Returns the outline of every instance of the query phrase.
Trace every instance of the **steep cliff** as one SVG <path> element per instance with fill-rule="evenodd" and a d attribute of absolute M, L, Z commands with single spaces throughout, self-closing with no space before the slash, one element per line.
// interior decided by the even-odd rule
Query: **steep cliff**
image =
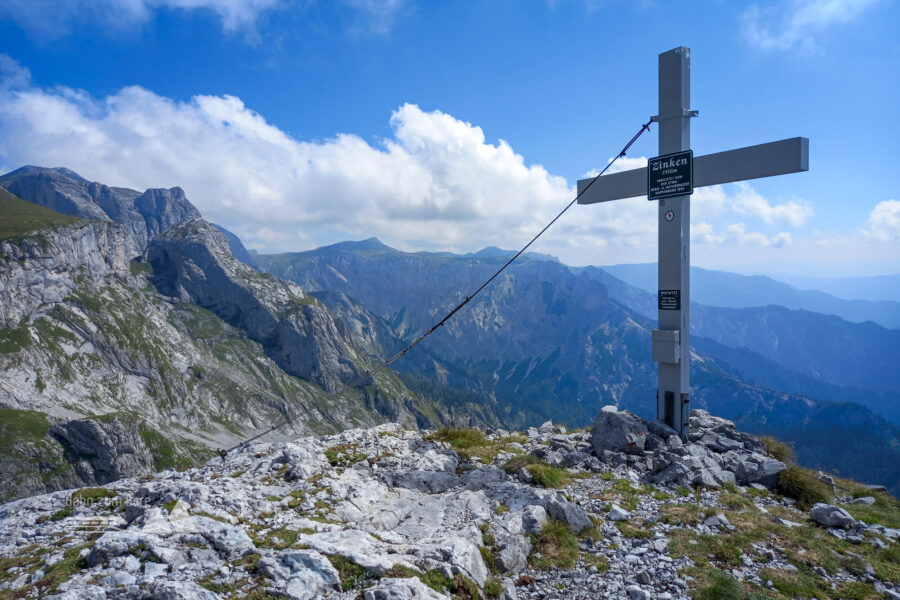
<path fill-rule="evenodd" d="M 360 371 L 371 359 L 354 345 L 353 331 L 297 286 L 255 271 L 231 257 L 225 237 L 200 219 L 187 222 L 153 244 L 152 260 L 128 261 L 130 231 L 112 221 L 74 219 L 15 198 L 0 189 L 0 435 L 0 500 L 142 474 L 153 468 L 184 467 L 289 415 L 297 420 L 273 437 L 332 431 L 389 420 L 426 426 L 455 419 L 452 412 L 410 391 L 390 372 L 381 372 L 364 387 L 334 397 L 327 393 Z"/>
<path fill-rule="evenodd" d="M 120 225 L 106 221 L 81 221 L 67 227 L 40 231 L 38 235 L 27 237 L 16 244 L 9 240 L 0 240 L 0 327 L 13 328 L 25 317 L 32 315 L 42 307 L 50 307 L 60 302 L 78 286 L 78 277 L 101 278 L 109 276 L 126 277 L 130 264 L 126 256 L 126 233 Z"/>
<path fill-rule="evenodd" d="M 128 259 L 142 254 L 148 245 L 149 240 L 178 222 L 201 215 L 187 199 L 182 189 L 177 187 L 169 189 L 149 189 L 142 193 L 131 189 L 111 187 L 95 182 L 88 181 L 69 169 L 26 166 L 0 177 L 0 186 L 20 198 L 52 209 L 60 213 L 92 220 L 107 220 L 123 225 L 126 235 L 124 250 Z"/>
<path fill-rule="evenodd" d="M 178 224 L 152 241 L 147 253 L 147 259 L 153 270 L 152 282 L 162 294 L 196 304 L 211 311 L 230 324 L 246 332 L 251 339 L 260 343 L 268 355 L 287 372 L 316 382 L 329 391 L 336 391 L 341 385 L 358 376 L 360 370 L 354 363 L 363 360 L 337 326 L 333 316 L 315 298 L 304 293 L 299 286 L 256 271 L 231 256 L 227 239 L 214 227 L 201 219 L 193 219 Z"/>

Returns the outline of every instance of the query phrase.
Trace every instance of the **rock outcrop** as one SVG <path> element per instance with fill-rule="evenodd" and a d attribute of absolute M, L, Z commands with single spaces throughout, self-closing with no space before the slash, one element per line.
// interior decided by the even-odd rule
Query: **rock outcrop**
<path fill-rule="evenodd" d="M 0 177 L 0 185 L 21 199 L 50 208 L 63 214 L 87 219 L 112 221 L 121 224 L 126 232 L 124 250 L 128 258 L 142 254 L 151 239 L 177 223 L 187 219 L 199 217 L 200 213 L 187 199 L 182 189 L 178 187 L 167 189 L 149 189 L 142 193 L 131 189 L 111 187 L 95 182 L 90 182 L 69 169 L 26 166 Z"/>
<path fill-rule="evenodd" d="M 359 374 L 354 359 L 358 359 L 356 352 L 327 309 L 297 285 L 256 271 L 231 256 L 227 240 L 215 227 L 199 218 L 180 223 L 152 241 L 147 253 L 147 261 L 153 266 L 153 282 L 162 294 L 184 301 L 192 302 L 213 312 L 230 324 L 246 332 L 250 338 L 260 343 L 266 351 L 286 372 L 315 381 L 331 392 Z"/>
<path fill-rule="evenodd" d="M 30 316 L 40 308 L 47 310 L 64 299 L 76 286 L 78 277 L 100 279 L 110 275 L 124 277 L 128 274 L 129 261 L 125 246 L 126 234 L 122 227 L 108 221 L 91 221 L 42 231 L 15 244 L 8 241 L 0 241 L 0 328 L 15 328 L 24 317 Z"/>
<path fill-rule="evenodd" d="M 767 456 L 765 446 L 757 437 L 736 430 L 733 422 L 713 416 L 702 410 L 693 410 L 690 419 L 690 443 L 685 445 L 672 429 L 657 421 L 648 422 L 638 416 L 607 405 L 602 409 L 593 426 L 591 439 L 594 453 L 603 464 L 611 466 L 626 464 L 640 473 L 649 481 L 663 484 L 720 486 L 728 483 L 745 485 L 756 484 L 774 490 L 780 472 L 785 469 L 785 464 Z"/>
<path fill-rule="evenodd" d="M 140 435 L 137 424 L 117 419 L 106 421 L 76 419 L 51 426 L 48 433 L 62 444 L 69 462 L 82 482 L 87 485 L 103 484 L 125 478 L 138 476 L 153 471 L 153 457 Z"/>
<path fill-rule="evenodd" d="M 15 566 L 0 577 L 0 589 L 21 598 L 157 598 L 210 599 L 264 595 L 300 599 L 438 599 L 451 597 L 553 598 L 592 599 L 597 597 L 684 600 L 697 594 L 705 579 L 685 576 L 686 570 L 701 567 L 761 595 L 791 580 L 801 563 L 809 585 L 840 595 L 851 588 L 857 595 L 894 597 L 900 590 L 887 576 L 900 531 L 852 519 L 851 533 L 838 526 L 822 539 L 820 526 L 784 499 L 752 487 L 677 489 L 674 483 L 642 485 L 640 470 L 649 450 L 610 469 L 590 453 L 589 435 L 546 424 L 523 435 L 500 431 L 469 435 L 468 451 L 479 450 L 477 459 L 429 436 L 391 424 L 324 437 L 274 443 L 255 443 L 187 472 L 167 470 L 151 478 L 121 480 L 98 489 L 53 493 L 0 506 L 0 558 Z M 588 457 L 566 471 L 558 491 L 523 482 L 509 465 L 543 449 L 544 454 L 581 452 Z M 698 440 L 712 433 L 734 437 L 728 424 L 700 413 L 696 417 Z M 794 549 L 806 539 L 829 545 L 830 550 L 801 557 Z M 859 564 L 861 557 L 877 565 L 869 570 L 821 568 L 820 554 L 832 564 Z M 832 516 L 844 509 L 822 505 L 812 509 Z"/>

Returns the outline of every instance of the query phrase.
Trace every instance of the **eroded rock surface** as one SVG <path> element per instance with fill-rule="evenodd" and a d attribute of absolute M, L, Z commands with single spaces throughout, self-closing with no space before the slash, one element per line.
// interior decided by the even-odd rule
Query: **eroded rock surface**
<path fill-rule="evenodd" d="M 0 578 L 0 591 L 11 590 L 18 597 L 125 599 L 209 599 L 258 594 L 304 600 L 313 598 L 391 600 L 485 596 L 488 590 L 502 598 L 654 598 L 686 600 L 696 582 L 687 574 L 701 557 L 758 590 L 771 586 L 770 573 L 796 573 L 796 555 L 780 547 L 777 534 L 783 530 L 793 537 L 822 531 L 815 515 L 828 513 L 829 539 L 859 550 L 864 543 L 878 550 L 896 546 L 900 531 L 854 520 L 847 530 L 832 522 L 844 512 L 837 506 L 818 506 L 811 520 L 788 501 L 769 494 L 764 487 L 687 488 L 673 481 L 652 484 L 656 472 L 706 457 L 728 474 L 726 456 L 754 454 L 757 442 L 735 432 L 729 423 L 698 412 L 693 443 L 678 445 L 656 435 L 657 425 L 647 426 L 645 449 L 639 454 L 613 455 L 614 466 L 590 454 L 590 434 L 545 425 L 524 435 L 488 430 L 477 453 L 458 452 L 437 438 L 392 424 L 288 442 L 251 444 L 199 468 L 181 472 L 166 470 L 152 478 L 119 480 L 99 490 L 78 491 L 79 503 L 72 503 L 72 492 L 58 492 L 0 505 L 0 556 L 18 564 Z M 551 458 L 583 452 L 575 467 L 559 467 L 561 490 L 520 481 L 515 463 L 526 454 Z M 738 535 L 765 525 L 776 533 L 746 543 L 736 564 L 731 554 L 709 557 L 705 545 L 717 536 Z M 895 582 L 844 571 L 815 573 L 836 590 L 853 583 L 885 595 L 896 593 Z M 566 563 L 557 555 L 560 539 L 575 546 Z M 67 565 L 64 575 L 57 574 L 55 565 Z M 743 443 L 738 449 L 719 438 Z"/>

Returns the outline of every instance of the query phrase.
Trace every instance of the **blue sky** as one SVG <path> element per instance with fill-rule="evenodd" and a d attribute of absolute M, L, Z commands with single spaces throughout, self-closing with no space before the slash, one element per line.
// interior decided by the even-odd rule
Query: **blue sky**
<path fill-rule="evenodd" d="M 693 198 L 693 260 L 697 265 L 748 272 L 842 275 L 900 273 L 900 113 L 900 44 L 896 35 L 900 4 L 894 0 L 771 0 L 758 3 L 631 1 L 416 2 L 412 0 L 67 0 L 9 0 L 0 7 L 0 167 L 5 171 L 26 164 L 70 167 L 93 181 L 136 188 L 181 186 L 207 217 L 237 232 L 250 247 L 266 251 L 306 249 L 325 243 L 376 236 L 397 248 L 469 251 L 490 245 L 518 248 L 571 197 L 575 180 L 604 164 L 656 109 L 656 55 L 680 44 L 692 49 L 692 104 L 701 114 L 692 124 L 693 150 L 701 154 L 802 135 L 810 138 L 810 172 L 698 191 Z M 656 211 L 646 200 L 632 199 L 601 206 L 576 207 L 536 247 L 575 265 L 654 261 Z M 633 147 L 627 167 L 656 154 L 655 130 Z"/>

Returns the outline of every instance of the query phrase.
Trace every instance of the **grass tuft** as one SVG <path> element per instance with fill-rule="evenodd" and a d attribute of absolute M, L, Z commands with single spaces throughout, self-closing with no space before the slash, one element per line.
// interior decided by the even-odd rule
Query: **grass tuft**
<path fill-rule="evenodd" d="M 761 437 L 761 439 L 766 447 L 768 454 L 773 458 L 782 462 L 789 463 L 793 461 L 795 454 L 793 448 L 787 444 L 780 441 L 772 437 Z"/>
<path fill-rule="evenodd" d="M 781 494 L 797 501 L 797 508 L 808 511 L 815 503 L 828 501 L 829 497 L 828 491 L 824 483 L 818 480 L 816 476 L 810 471 L 796 466 L 790 466 L 780 473 L 777 490 Z"/>
<path fill-rule="evenodd" d="M 547 569 L 554 567 L 565 569 L 570 569 L 575 565 L 579 554 L 579 542 L 577 537 L 572 534 L 567 524 L 556 519 L 550 519 L 544 527 L 534 546 L 535 553 L 541 553 L 539 558 L 532 554 L 531 561 L 536 568 Z"/>
<path fill-rule="evenodd" d="M 485 594 L 488 598 L 498 598 L 503 593 L 503 589 L 502 584 L 498 580 L 494 578 L 489 578 L 485 584 L 483 589 Z"/>
<path fill-rule="evenodd" d="M 360 590 L 369 586 L 374 577 L 363 567 L 340 555 L 327 555 L 328 559 L 338 572 L 340 578 L 343 591 Z"/>
<path fill-rule="evenodd" d="M 486 446 L 490 443 L 481 430 L 470 428 L 459 428 L 445 427 L 428 436 L 426 440 L 446 442 L 455 449 L 470 449 L 475 447 Z"/>
<path fill-rule="evenodd" d="M 511 474 L 518 472 L 522 468 L 527 468 L 532 477 L 532 481 L 537 485 L 547 488 L 558 489 L 564 487 L 570 483 L 571 479 L 571 475 L 563 469 L 551 466 L 547 464 L 538 457 L 531 455 L 521 455 L 513 458 L 507 461 L 502 468 Z"/>

